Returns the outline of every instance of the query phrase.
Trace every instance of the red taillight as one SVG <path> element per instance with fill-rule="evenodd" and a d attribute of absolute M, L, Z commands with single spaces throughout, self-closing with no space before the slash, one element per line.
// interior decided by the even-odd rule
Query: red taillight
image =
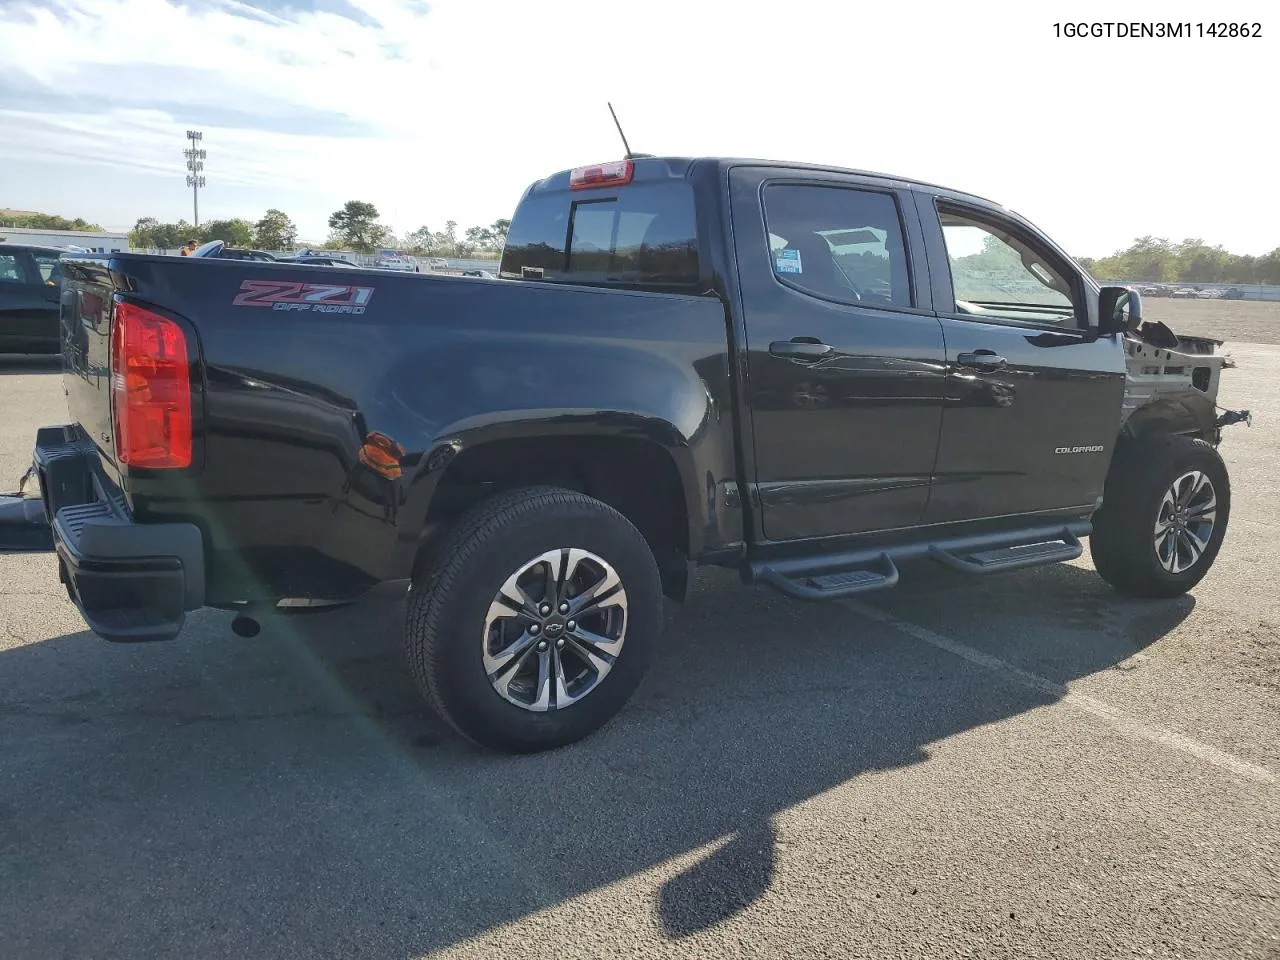
<path fill-rule="evenodd" d="M 185 335 L 177 323 L 134 304 L 116 302 L 113 322 L 111 358 L 111 389 L 117 462 L 123 465 L 142 468 L 184 468 L 192 462 L 192 424 L 190 372 Z"/>
<path fill-rule="evenodd" d="M 634 172 L 634 164 L 630 159 L 574 169 L 570 174 L 570 186 L 573 190 L 595 187 L 624 185 L 631 182 Z"/>

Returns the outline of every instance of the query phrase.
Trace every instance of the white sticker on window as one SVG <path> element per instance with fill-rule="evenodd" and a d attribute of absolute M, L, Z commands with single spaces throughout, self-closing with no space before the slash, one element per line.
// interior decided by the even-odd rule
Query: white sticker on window
<path fill-rule="evenodd" d="M 778 273 L 786 273 L 799 274 L 803 272 L 800 251 L 792 248 L 785 248 L 775 252 L 775 268 Z"/>

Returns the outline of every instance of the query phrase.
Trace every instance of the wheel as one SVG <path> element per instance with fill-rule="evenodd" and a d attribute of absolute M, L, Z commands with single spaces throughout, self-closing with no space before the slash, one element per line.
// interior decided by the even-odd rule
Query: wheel
<path fill-rule="evenodd" d="M 1182 595 L 1199 583 L 1213 564 L 1225 536 L 1230 510 L 1230 487 L 1226 467 L 1217 451 L 1208 443 L 1191 437 L 1166 435 L 1136 442 L 1118 451 L 1107 480 L 1103 506 L 1094 517 L 1090 548 L 1095 568 L 1106 581 L 1121 592 L 1141 597 L 1164 598 Z"/>
<path fill-rule="evenodd" d="M 561 488 L 539 487 L 513 491 L 484 502 L 460 519 L 412 586 L 406 626 L 406 650 L 415 680 L 434 709 L 464 736 L 484 747 L 508 753 L 529 753 L 569 744 L 597 730 L 623 708 L 644 675 L 662 626 L 662 590 L 657 566 L 645 539 L 624 516 L 598 500 Z"/>

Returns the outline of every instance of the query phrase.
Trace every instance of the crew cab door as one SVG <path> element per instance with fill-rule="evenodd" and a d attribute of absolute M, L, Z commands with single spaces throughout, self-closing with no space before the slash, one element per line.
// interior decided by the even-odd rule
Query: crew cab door
<path fill-rule="evenodd" d="M 747 354 L 746 403 L 751 432 L 755 489 L 765 539 L 776 541 L 850 534 L 908 526 L 919 522 L 927 503 L 940 426 L 945 357 L 940 325 L 931 308 L 923 264 L 922 241 L 911 195 L 890 180 L 739 166 L 729 171 L 733 242 Z"/>
<path fill-rule="evenodd" d="M 1061 251 L 1024 221 L 996 208 L 921 190 L 915 195 L 927 246 L 933 296 L 946 341 L 946 394 L 933 488 L 924 521 L 932 523 L 1043 513 L 1090 512 L 1099 500 L 1120 428 L 1125 381 L 1125 355 L 1119 337 L 1098 338 L 1089 331 L 1096 312 L 1096 293 Z"/>

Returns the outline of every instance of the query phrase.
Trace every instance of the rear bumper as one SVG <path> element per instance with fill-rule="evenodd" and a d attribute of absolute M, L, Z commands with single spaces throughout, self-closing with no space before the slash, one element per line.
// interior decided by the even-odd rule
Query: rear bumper
<path fill-rule="evenodd" d="M 59 559 L 59 576 L 90 629 L 105 640 L 130 642 L 173 639 L 183 627 L 186 612 L 204 606 L 205 578 L 202 533 L 196 525 L 184 523 L 147 524 L 134 522 L 120 490 L 101 472 L 97 449 L 75 427 L 44 427 L 38 431 L 32 459 L 38 476 L 45 515 L 50 521 L 54 546 Z"/>

